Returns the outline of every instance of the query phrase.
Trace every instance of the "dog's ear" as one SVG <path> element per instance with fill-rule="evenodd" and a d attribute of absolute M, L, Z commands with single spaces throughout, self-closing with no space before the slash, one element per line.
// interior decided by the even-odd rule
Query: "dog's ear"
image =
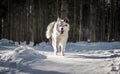
<path fill-rule="evenodd" d="M 66 17 L 65 16 L 64 21 L 67 23 L 69 23 L 69 19 Z"/>
<path fill-rule="evenodd" d="M 58 16 L 57 21 L 60 21 L 60 18 Z"/>

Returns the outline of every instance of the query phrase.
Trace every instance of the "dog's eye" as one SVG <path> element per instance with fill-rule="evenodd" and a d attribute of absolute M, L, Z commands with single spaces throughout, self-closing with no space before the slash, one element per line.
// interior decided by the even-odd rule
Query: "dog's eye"
<path fill-rule="evenodd" d="M 64 25 L 67 26 L 67 24 Z"/>

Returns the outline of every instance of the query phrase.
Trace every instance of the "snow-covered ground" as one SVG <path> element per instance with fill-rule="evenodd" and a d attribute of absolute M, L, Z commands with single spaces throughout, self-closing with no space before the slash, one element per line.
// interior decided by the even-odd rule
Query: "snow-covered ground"
<path fill-rule="evenodd" d="M 50 43 L 43 42 L 38 44 L 35 46 L 32 45 L 35 44 L 31 42 L 29 45 L 26 45 L 26 42 L 20 42 L 20 46 L 18 42 L 14 42 L 11 40 L 3 39 L 1 40 L 0 41 L 0 74 L 120 74 L 120 42 L 90 42 L 92 43 L 84 42 L 68 43 L 66 49 L 65 56 L 61 56 L 60 52 L 57 56 L 54 56 L 53 53 L 53 49 Z"/>

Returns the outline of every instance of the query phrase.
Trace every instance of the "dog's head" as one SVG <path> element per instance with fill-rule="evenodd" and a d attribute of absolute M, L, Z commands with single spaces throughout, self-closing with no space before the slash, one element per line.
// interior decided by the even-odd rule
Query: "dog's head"
<path fill-rule="evenodd" d="M 68 22 L 69 22 L 68 18 L 60 19 L 58 16 L 56 24 L 57 25 L 57 29 L 60 34 L 64 34 L 62 33 L 67 32 L 69 31 L 69 26 Z"/>

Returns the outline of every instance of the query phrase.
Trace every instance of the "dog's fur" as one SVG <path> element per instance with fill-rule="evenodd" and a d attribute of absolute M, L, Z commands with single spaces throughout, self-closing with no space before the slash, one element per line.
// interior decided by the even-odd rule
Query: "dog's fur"
<path fill-rule="evenodd" d="M 49 39 L 52 44 L 52 45 L 54 49 L 54 55 L 57 55 L 59 48 L 61 48 L 61 53 L 64 57 L 64 53 L 66 45 L 68 38 L 69 26 L 68 22 L 70 21 L 66 18 L 65 19 L 61 19 L 58 17 L 57 21 L 54 21 L 49 24 L 47 28 L 46 34 L 46 38 Z"/>

